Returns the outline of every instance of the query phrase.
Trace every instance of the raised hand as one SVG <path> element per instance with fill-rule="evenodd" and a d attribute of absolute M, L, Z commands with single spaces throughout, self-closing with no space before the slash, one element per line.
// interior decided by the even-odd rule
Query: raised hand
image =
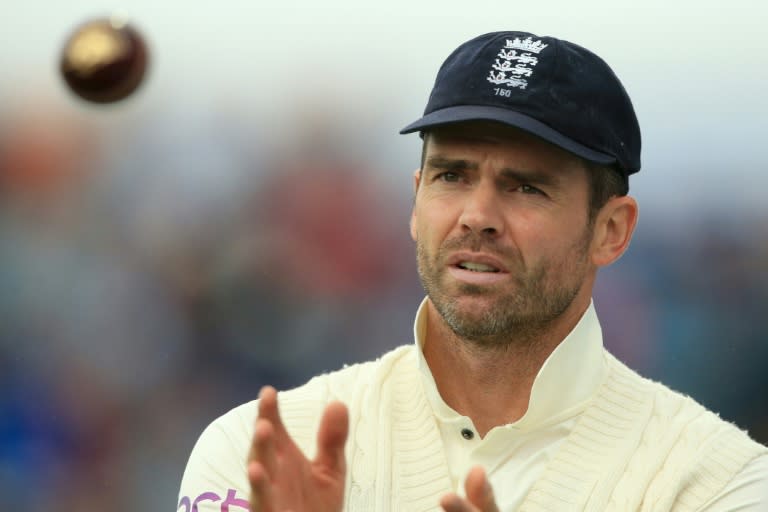
<path fill-rule="evenodd" d="M 440 504 L 445 512 L 499 512 L 493 496 L 493 492 L 484 470 L 479 466 L 474 466 L 470 471 L 465 481 L 465 489 L 466 499 L 460 497 L 454 493 L 450 493 L 446 495 L 440 500 Z"/>
<path fill-rule="evenodd" d="M 279 414 L 275 388 L 263 387 L 260 393 L 259 410 L 247 466 L 248 476 L 251 485 L 250 512 L 340 512 L 343 506 L 346 466 L 344 447 L 348 433 L 348 412 L 346 406 L 338 401 L 327 405 L 320 422 L 317 439 L 317 454 L 314 460 L 308 460 L 285 429 Z"/>

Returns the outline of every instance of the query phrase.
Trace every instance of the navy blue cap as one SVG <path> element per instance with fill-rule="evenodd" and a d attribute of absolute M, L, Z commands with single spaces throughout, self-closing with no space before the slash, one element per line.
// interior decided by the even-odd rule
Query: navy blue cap
<path fill-rule="evenodd" d="M 506 31 L 484 34 L 462 44 L 448 57 L 439 70 L 423 117 L 402 129 L 400 133 L 423 132 L 439 126 L 468 121 L 495 121 L 524 130 L 589 161 L 614 167 L 625 177 L 640 170 L 641 140 L 639 125 L 630 99 L 621 83 L 608 65 L 598 56 L 586 49 L 570 42 L 547 36 L 540 37 L 530 33 Z"/>

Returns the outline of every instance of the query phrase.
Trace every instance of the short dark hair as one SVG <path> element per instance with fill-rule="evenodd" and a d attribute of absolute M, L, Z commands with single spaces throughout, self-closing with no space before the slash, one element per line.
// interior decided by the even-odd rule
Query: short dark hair
<path fill-rule="evenodd" d="M 586 160 L 581 160 L 587 172 L 589 181 L 589 196 L 588 211 L 590 224 L 594 221 L 599 210 L 613 197 L 620 196 L 624 196 L 628 194 L 628 178 L 622 174 L 619 170 L 613 167 L 594 163 Z M 424 168 L 429 135 L 429 132 L 422 132 L 421 135 L 423 140 L 420 169 Z"/>
<path fill-rule="evenodd" d="M 423 141 L 421 158 L 420 169 L 423 170 L 425 162 L 429 136 L 429 132 L 421 132 L 420 135 Z"/>
<path fill-rule="evenodd" d="M 590 223 L 594 221 L 599 211 L 612 197 L 623 196 L 628 195 L 628 177 L 623 175 L 619 170 L 611 166 L 603 165 L 583 160 L 583 163 L 588 175 L 589 183 L 589 219 Z"/>

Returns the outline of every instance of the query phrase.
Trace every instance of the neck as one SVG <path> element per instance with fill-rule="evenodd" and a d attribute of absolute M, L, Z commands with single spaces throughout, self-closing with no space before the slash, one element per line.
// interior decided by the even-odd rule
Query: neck
<path fill-rule="evenodd" d="M 484 345 L 473 341 L 460 338 L 451 330 L 429 300 L 427 307 L 427 332 L 423 352 L 441 397 L 455 411 L 471 418 L 480 435 L 484 437 L 493 427 L 515 422 L 521 418 L 528 409 L 532 387 L 538 373 L 548 357 L 575 326 L 588 306 L 590 302 L 577 301 L 552 325 L 546 327 L 534 337 L 529 334 L 522 340 L 511 339 L 505 344 Z"/>

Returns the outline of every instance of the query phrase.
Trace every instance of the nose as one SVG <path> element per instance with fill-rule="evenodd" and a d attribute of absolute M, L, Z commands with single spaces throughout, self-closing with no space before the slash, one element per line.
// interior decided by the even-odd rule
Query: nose
<path fill-rule="evenodd" d="M 497 236 L 502 233 L 504 224 L 495 188 L 491 184 L 485 183 L 480 183 L 465 195 L 463 208 L 459 220 L 463 231 L 470 231 L 481 234 Z"/>

